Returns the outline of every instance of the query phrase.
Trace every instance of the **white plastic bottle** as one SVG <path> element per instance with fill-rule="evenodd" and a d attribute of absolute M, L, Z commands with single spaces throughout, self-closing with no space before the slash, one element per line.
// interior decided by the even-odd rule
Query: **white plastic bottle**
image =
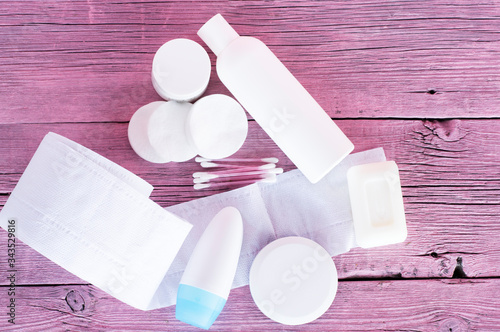
<path fill-rule="evenodd" d="M 243 238 L 243 226 L 241 214 L 235 207 L 225 207 L 212 219 L 196 245 L 182 276 L 178 290 L 176 306 L 176 318 L 181 321 L 207 330 L 216 319 L 226 303 L 236 271 Z"/>
<path fill-rule="evenodd" d="M 221 15 L 217 14 L 201 27 L 197 34 L 217 56 L 216 68 L 220 80 L 269 135 L 289 158 L 313 184 L 317 182 L 354 149 L 353 144 L 305 89 L 265 44 L 256 38 L 241 36 L 233 29 Z"/>

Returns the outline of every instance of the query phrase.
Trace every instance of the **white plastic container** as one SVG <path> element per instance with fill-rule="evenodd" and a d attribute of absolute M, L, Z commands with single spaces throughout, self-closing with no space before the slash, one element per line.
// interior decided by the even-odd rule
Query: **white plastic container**
<path fill-rule="evenodd" d="M 356 240 L 359 246 L 367 248 L 403 242 L 407 236 L 407 231 L 403 201 L 401 186 L 397 164 L 393 161 L 385 161 L 387 162 L 372 163 L 354 166 L 348 170 L 347 175 Z"/>
<path fill-rule="evenodd" d="M 350 141 L 306 90 L 287 69 L 266 45 L 256 38 L 239 36 L 219 13 L 206 23 L 197 33 L 201 38 L 217 56 L 216 70 L 221 81 L 241 104 L 254 118 L 290 159 L 312 183 L 316 183 L 355 148 Z"/>
<path fill-rule="evenodd" d="M 249 285 L 252 297 L 261 312 L 274 321 L 287 325 L 298 325 L 312 322 L 326 312 L 331 305 L 336 295 L 338 283 L 338 277 L 335 265 L 327 251 L 317 243 L 307 238 L 293 236 L 278 239 L 270 243 L 259 252 L 251 266 L 249 278 Z"/>
<path fill-rule="evenodd" d="M 180 282 L 177 295 L 176 310 L 176 319 L 200 328 L 209 329 L 222 310 L 228 297 L 235 274 L 240 254 L 243 236 L 243 224 L 240 212 L 235 207 L 225 207 L 211 221 L 199 240 L 190 258 Z"/>

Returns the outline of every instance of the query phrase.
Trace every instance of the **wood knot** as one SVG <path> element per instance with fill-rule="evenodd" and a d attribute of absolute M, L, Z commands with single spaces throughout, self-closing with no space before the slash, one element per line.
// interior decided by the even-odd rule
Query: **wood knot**
<path fill-rule="evenodd" d="M 72 312 L 82 312 L 85 308 L 85 301 L 81 294 L 74 290 L 70 290 L 72 291 L 69 291 L 65 298 L 66 301 L 69 307 L 71 308 Z"/>
<path fill-rule="evenodd" d="M 462 260 L 463 262 L 462 257 L 458 257 L 457 259 L 457 263 L 453 274 L 452 278 L 467 278 L 467 276 L 464 271 L 463 269 Z"/>
<path fill-rule="evenodd" d="M 461 139 L 467 135 L 461 127 L 461 121 L 457 119 L 452 120 L 429 120 L 424 122 L 424 126 L 430 130 L 431 130 L 434 135 L 447 142 L 455 142 Z"/>
<path fill-rule="evenodd" d="M 468 332 L 469 330 L 469 324 L 463 319 L 459 317 L 452 317 L 454 318 L 449 318 L 443 321 L 439 328 L 438 332 Z"/>

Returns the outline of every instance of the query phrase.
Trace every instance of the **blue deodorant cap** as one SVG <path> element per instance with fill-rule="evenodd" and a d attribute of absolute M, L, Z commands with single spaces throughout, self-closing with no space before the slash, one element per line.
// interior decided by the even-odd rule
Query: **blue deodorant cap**
<path fill-rule="evenodd" d="M 229 295 L 237 267 L 243 238 L 243 221 L 240 213 L 236 208 L 229 206 L 220 210 L 213 218 L 207 226 L 197 243 L 186 266 L 178 287 L 176 307 L 176 318 L 188 324 L 205 329 L 209 329 L 221 312 Z"/>
<path fill-rule="evenodd" d="M 217 318 L 226 303 L 226 299 L 212 293 L 199 288 L 183 284 L 180 284 L 177 292 L 176 313 L 176 319 L 197 327 L 208 330 Z"/>

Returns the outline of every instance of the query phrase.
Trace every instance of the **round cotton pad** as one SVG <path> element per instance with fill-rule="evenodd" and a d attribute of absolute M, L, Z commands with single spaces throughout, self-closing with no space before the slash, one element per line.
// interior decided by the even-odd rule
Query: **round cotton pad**
<path fill-rule="evenodd" d="M 195 157 L 197 153 L 191 144 L 186 134 L 186 121 L 193 104 L 185 102 L 168 101 L 156 109 L 151 115 L 149 121 L 147 134 L 152 147 L 161 156 L 175 162 L 183 162 Z"/>
<path fill-rule="evenodd" d="M 209 81 L 211 69 L 211 65 L 209 57 L 207 53 L 201 45 L 189 39 L 180 38 L 171 40 L 161 46 L 154 56 L 152 68 L 152 82 L 155 89 L 161 97 L 168 100 L 185 101 L 191 101 L 201 96 L 205 90 Z"/>
<path fill-rule="evenodd" d="M 248 122 L 245 112 L 238 102 L 232 98 L 228 96 L 220 94 L 214 94 L 202 98 L 193 105 L 188 118 L 187 129 L 188 134 L 199 155 L 205 158 L 214 159 L 221 159 L 229 156 L 236 152 L 243 144 L 246 138 L 248 130 Z"/>
<path fill-rule="evenodd" d="M 326 250 L 314 241 L 301 237 L 285 237 L 274 241 L 262 249 L 256 257 L 251 267 L 249 282 L 251 294 L 259 309 L 268 317 L 277 322 L 288 325 L 296 325 L 308 323 L 318 318 L 330 307 L 336 294 L 338 283 L 338 278 L 335 264 Z"/>
<path fill-rule="evenodd" d="M 160 155 L 157 153 L 150 143 L 148 136 L 148 127 L 150 118 L 156 109 L 167 103 L 162 101 L 157 101 L 148 104 L 138 109 L 133 115 L 129 123 L 128 130 L 128 135 L 129 141 L 134 151 L 142 158 L 150 162 L 157 163 L 165 163 L 170 161 L 170 159 Z"/>

